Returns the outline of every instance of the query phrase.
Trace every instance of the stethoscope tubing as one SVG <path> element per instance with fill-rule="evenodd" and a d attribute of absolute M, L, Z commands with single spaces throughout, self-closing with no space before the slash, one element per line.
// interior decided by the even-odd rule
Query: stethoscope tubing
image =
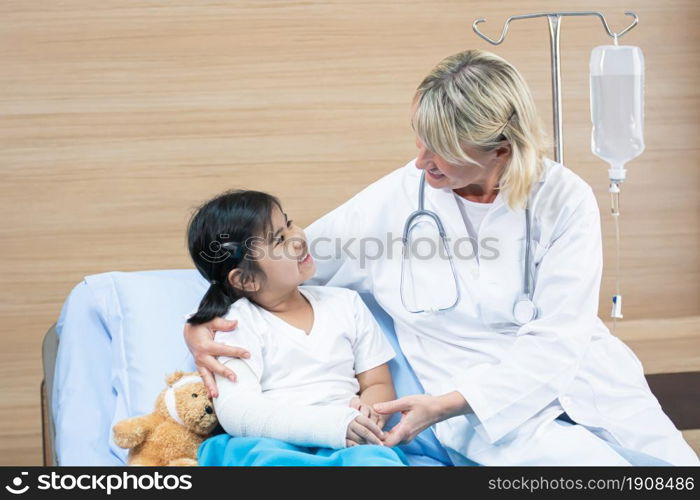
<path fill-rule="evenodd" d="M 405 221 L 402 240 L 402 258 L 400 284 L 400 292 L 402 304 L 406 310 L 413 313 L 443 311 L 453 309 L 461 300 L 457 276 L 452 256 L 446 241 L 446 231 L 438 214 L 424 208 L 425 177 L 426 173 L 422 171 L 420 179 L 418 209 L 410 214 Z M 408 239 L 414 219 L 425 215 L 434 221 L 438 230 L 442 244 L 448 257 L 456 290 L 456 299 L 450 306 L 431 311 L 423 310 L 411 310 L 406 306 L 403 293 L 404 287 L 404 269 L 405 261 L 408 257 Z M 516 323 L 522 324 L 537 318 L 537 309 L 532 300 L 531 295 L 530 262 L 532 257 L 531 252 L 531 225 L 528 199 L 525 210 L 526 228 L 526 238 L 523 289 L 521 296 L 514 305 L 513 312 Z"/>

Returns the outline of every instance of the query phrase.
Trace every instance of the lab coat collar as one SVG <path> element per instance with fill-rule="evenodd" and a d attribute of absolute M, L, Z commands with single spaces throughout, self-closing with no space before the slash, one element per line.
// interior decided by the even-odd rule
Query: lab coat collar
<path fill-rule="evenodd" d="M 458 204 L 459 202 L 454 192 L 448 188 L 436 189 L 429 186 L 426 181 L 425 195 L 426 203 L 425 208 L 432 210 L 441 216 L 446 231 L 456 238 L 464 236 L 466 231 Z M 503 215 L 503 212 L 511 212 L 515 214 L 521 214 L 525 209 L 518 209 L 512 210 L 507 204 L 500 191 L 494 200 L 492 208 L 489 213 L 489 217 L 499 215 Z M 546 157 L 543 162 L 543 170 L 540 178 L 534 186 L 530 194 L 531 197 L 539 190 L 546 181 L 548 172 L 556 163 Z M 412 166 L 415 170 L 415 159 Z M 420 175 L 420 171 L 418 171 L 418 180 Z"/>
<path fill-rule="evenodd" d="M 544 184 L 547 178 L 549 171 L 549 170 L 557 163 L 552 160 L 548 158 L 544 158 L 543 161 L 543 170 L 540 178 L 538 182 L 540 185 Z"/>

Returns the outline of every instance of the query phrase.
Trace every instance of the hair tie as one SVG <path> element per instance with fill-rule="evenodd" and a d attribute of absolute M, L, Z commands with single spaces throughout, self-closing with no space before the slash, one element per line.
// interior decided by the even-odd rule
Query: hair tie
<path fill-rule="evenodd" d="M 240 243 L 236 242 L 226 242 L 220 245 L 222 246 L 220 247 L 230 250 L 229 256 L 234 258 L 236 260 L 240 260 L 244 254 L 247 248 L 244 242 Z"/>
<path fill-rule="evenodd" d="M 219 284 L 219 281 L 215 280 L 211 280 L 210 283 L 211 285 L 215 285 Z"/>
<path fill-rule="evenodd" d="M 516 113 L 516 111 L 514 110 L 504 124 L 500 127 L 498 132 L 497 137 L 500 138 L 500 135 L 504 133 L 503 132 L 507 126 L 510 122 L 513 117 Z"/>

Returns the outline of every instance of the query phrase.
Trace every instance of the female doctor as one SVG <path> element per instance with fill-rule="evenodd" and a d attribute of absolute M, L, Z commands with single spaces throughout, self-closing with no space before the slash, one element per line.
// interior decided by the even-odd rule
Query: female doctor
<path fill-rule="evenodd" d="M 485 465 L 630 465 L 615 447 L 645 454 L 675 465 L 698 465 L 698 459 L 649 390 L 639 361 L 628 347 L 610 333 L 597 314 L 602 266 L 602 251 L 599 209 L 592 188 L 569 169 L 544 157 L 545 137 L 530 91 L 519 72 L 505 60 L 487 51 L 469 50 L 443 59 L 416 89 L 411 122 L 417 135 L 418 157 L 374 183 L 305 229 L 319 272 L 309 284 L 347 287 L 370 292 L 393 320 L 399 345 L 426 392 L 374 406 L 378 413 L 401 412 L 401 419 L 384 440 L 386 445 L 406 444 L 430 426 L 456 465 L 476 462 Z M 236 349 L 213 342 L 213 332 L 235 327 L 219 317 L 208 324 L 185 327 L 185 337 L 211 394 L 217 394 L 212 372 L 231 377 L 231 371 L 216 361 L 215 355 L 240 356 Z"/>

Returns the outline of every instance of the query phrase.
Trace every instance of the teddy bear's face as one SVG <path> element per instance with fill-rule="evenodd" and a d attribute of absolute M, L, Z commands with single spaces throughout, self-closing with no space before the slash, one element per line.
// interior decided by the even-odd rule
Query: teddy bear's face
<path fill-rule="evenodd" d="M 175 395 L 177 411 L 180 418 L 183 422 L 185 426 L 197 434 L 204 435 L 211 433 L 218 423 L 212 402 L 209 398 L 204 384 L 200 382 L 185 385 L 175 389 Z"/>

